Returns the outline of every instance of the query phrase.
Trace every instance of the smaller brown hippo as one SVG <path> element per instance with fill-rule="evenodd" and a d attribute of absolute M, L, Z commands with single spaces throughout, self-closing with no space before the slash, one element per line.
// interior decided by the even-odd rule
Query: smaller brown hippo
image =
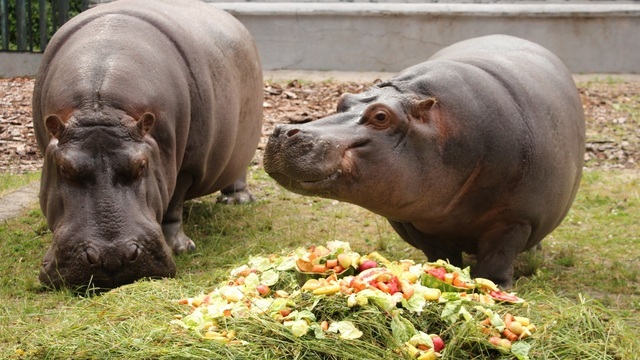
<path fill-rule="evenodd" d="M 196 247 L 182 229 L 183 201 L 220 190 L 231 200 L 245 201 L 251 197 L 244 187 L 245 172 L 255 152 L 261 132 L 262 114 L 262 71 L 256 48 L 248 31 L 232 16 L 205 3 L 193 0 L 121 0 L 95 7 L 79 15 L 60 28 L 46 48 L 35 86 L 33 100 L 34 129 L 44 160 L 40 194 L 41 208 L 53 233 L 52 243 L 44 258 L 39 278 L 44 285 L 56 287 L 68 286 L 112 288 L 146 277 L 170 277 L 177 273 L 173 255 Z"/>
<path fill-rule="evenodd" d="M 463 252 L 477 254 L 477 263 L 472 270 L 475 276 L 489 278 L 506 289 L 512 285 L 514 260 L 519 253 L 536 245 L 559 224 L 568 212 L 577 191 L 582 172 L 585 136 L 585 127 L 581 102 L 571 74 L 558 58 L 538 44 L 510 36 L 494 35 L 462 41 L 441 50 L 425 62 L 407 69 L 388 81 L 380 83 L 358 95 L 344 94 L 339 101 L 336 114 L 304 125 L 277 126 L 269 140 L 264 157 L 264 166 L 268 174 L 287 189 L 301 194 L 320 196 L 357 204 L 385 217 L 404 240 L 423 251 L 430 260 L 447 259 L 454 265 L 461 265 Z"/>

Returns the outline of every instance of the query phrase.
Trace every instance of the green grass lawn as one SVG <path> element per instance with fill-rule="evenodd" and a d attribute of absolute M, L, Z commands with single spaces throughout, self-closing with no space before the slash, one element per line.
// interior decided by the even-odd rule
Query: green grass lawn
<path fill-rule="evenodd" d="M 18 218 L 0 225 L 0 358 L 254 358 L 273 359 L 282 358 L 284 349 L 294 348 L 299 358 L 338 359 L 330 352 L 344 346 L 311 339 L 301 342 L 291 338 L 270 336 L 268 327 L 260 328 L 252 336 L 262 342 L 261 353 L 250 347 L 242 349 L 212 344 L 169 324 L 176 314 L 183 314 L 186 310 L 176 300 L 212 290 L 230 270 L 255 255 L 276 253 L 302 246 L 321 244 L 337 239 L 350 242 L 353 249 L 361 253 L 377 251 L 391 259 L 412 259 L 419 263 L 425 261 L 424 255 L 400 240 L 384 219 L 356 206 L 324 199 L 298 196 L 279 187 L 261 169 L 253 168 L 250 186 L 259 201 L 247 206 L 227 206 L 214 203 L 215 197 L 211 196 L 188 202 L 185 207 L 185 230 L 199 246 L 195 252 L 177 257 L 178 274 L 175 279 L 144 281 L 100 295 L 74 295 L 69 292 L 43 290 L 37 280 L 38 268 L 51 237 L 41 212 L 35 208 Z M 531 359 L 634 359 L 640 350 L 640 238 L 640 172 L 636 170 L 589 170 L 585 172 L 580 190 L 572 209 L 562 225 L 544 241 L 542 250 L 536 254 L 523 254 L 518 262 L 515 291 L 531 303 L 525 312 L 540 329 L 531 339 Z M 462 349 L 469 337 L 456 327 L 446 331 L 448 345 Z M 461 353 L 452 350 L 444 354 L 443 359 L 460 359 Z M 488 359 L 486 353 L 473 354 L 467 351 L 465 358 Z M 359 342 L 353 342 L 350 354 L 358 354 Z"/>
<path fill-rule="evenodd" d="M 403 355 L 394 351 L 398 346 L 388 328 L 390 314 L 366 308 L 349 308 L 339 296 L 325 298 L 315 309 L 330 317 L 346 317 L 358 323 L 366 334 L 362 339 L 345 341 L 332 337 L 322 340 L 309 335 L 297 338 L 275 321 L 261 317 L 228 320 L 226 325 L 237 330 L 237 338 L 248 342 L 240 346 L 228 346 L 202 339 L 194 333 L 171 324 L 175 317 L 190 312 L 176 300 L 211 291 L 227 278 L 229 271 L 255 256 L 281 253 L 301 246 L 320 245 L 332 240 L 348 241 L 353 249 L 362 254 L 377 251 L 392 260 L 411 259 L 419 263 L 427 260 L 423 254 L 400 240 L 385 219 L 356 206 L 331 200 L 298 196 L 279 187 L 256 165 L 251 170 L 250 186 L 258 201 L 250 205 L 230 206 L 216 204 L 214 195 L 188 202 L 185 207 L 185 231 L 197 243 L 197 251 L 177 257 L 178 273 L 175 279 L 142 281 L 101 294 L 45 290 L 38 281 L 39 264 L 51 240 L 45 219 L 36 205 L 17 218 L 0 224 L 0 359 L 101 359 L 106 358 L 155 359 L 399 359 Z M 496 307 L 496 311 L 509 311 L 529 318 L 539 328 L 527 342 L 531 359 L 639 359 L 640 348 L 640 170 L 603 169 L 619 161 L 605 153 L 591 154 L 573 207 L 560 227 L 546 238 L 541 251 L 522 254 L 517 262 L 515 292 L 528 301 L 528 307 Z M 639 113 L 637 105 L 640 99 L 634 87 L 618 79 L 579 84 L 587 112 L 587 140 L 636 148 Z M 476 322 L 442 325 L 438 306 L 418 316 L 405 316 L 414 327 L 433 333 L 435 325 L 447 344 L 441 360 L 516 358 L 487 347 L 486 339 L 479 337 Z M 22 175 L 0 174 L 0 196 L 38 178 L 39 173 Z"/>
<path fill-rule="evenodd" d="M 0 173 L 0 196 L 5 195 L 10 192 L 39 179 L 40 177 L 40 173 L 39 171 L 33 172 L 21 174 Z"/>

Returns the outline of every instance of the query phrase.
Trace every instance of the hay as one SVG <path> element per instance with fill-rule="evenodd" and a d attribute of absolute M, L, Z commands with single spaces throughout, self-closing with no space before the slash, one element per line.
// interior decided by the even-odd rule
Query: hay
<path fill-rule="evenodd" d="M 408 350 L 407 341 L 418 332 L 437 335 L 447 344 L 441 354 L 440 360 L 457 359 L 618 359 L 625 335 L 617 322 L 608 317 L 606 309 L 596 302 L 587 300 L 576 303 L 544 293 L 532 293 L 529 304 L 480 304 L 451 293 L 444 293 L 439 301 L 426 301 L 420 312 L 408 311 L 400 302 L 390 309 L 372 300 L 363 305 L 349 306 L 349 296 L 340 293 L 318 296 L 300 290 L 295 271 L 283 270 L 267 296 L 249 295 L 253 302 L 268 299 L 275 300 L 276 290 L 286 290 L 290 295 L 288 300 L 292 311 L 309 311 L 316 318 L 309 322 L 310 330 L 304 334 L 296 334 L 284 324 L 284 317 L 264 312 L 238 312 L 215 318 L 215 330 L 225 334 L 234 334 L 225 342 L 205 338 L 203 329 L 186 323 L 187 317 L 205 306 L 194 306 L 193 300 L 212 294 L 229 283 L 228 278 L 212 290 L 203 291 L 200 285 L 176 280 L 142 281 L 96 296 L 87 296 L 74 305 L 58 309 L 55 317 L 61 321 L 33 331 L 22 336 L 29 337 L 29 347 L 15 347 L 16 358 L 65 358 L 86 359 L 105 358 L 152 359 L 415 359 Z M 501 319 L 506 313 L 529 317 L 539 328 L 532 336 L 514 343 L 515 352 L 504 351 L 490 344 L 481 324 L 489 311 Z M 359 338 L 345 339 L 340 334 L 314 329 L 315 324 L 348 321 L 363 333 Z M 179 304 L 190 298 L 191 305 Z"/>

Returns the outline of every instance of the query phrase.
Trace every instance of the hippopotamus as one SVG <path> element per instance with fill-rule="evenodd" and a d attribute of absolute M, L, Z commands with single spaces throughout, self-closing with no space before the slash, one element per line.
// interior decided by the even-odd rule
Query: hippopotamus
<path fill-rule="evenodd" d="M 144 278 L 172 277 L 177 273 L 173 255 L 195 248 L 195 244 L 182 230 L 182 209 L 185 200 L 220 191 L 231 201 L 250 201 L 251 195 L 246 188 L 245 173 L 254 155 L 261 135 L 263 90 L 262 68 L 255 44 L 247 29 L 228 13 L 196 0 L 121 0 L 97 6 L 77 16 L 60 28 L 47 46 L 36 80 L 33 96 L 33 117 L 35 134 L 44 159 L 40 190 L 40 206 L 53 233 L 51 246 L 44 256 L 39 280 L 49 287 L 78 287 L 113 288 Z"/>
<path fill-rule="evenodd" d="M 338 101 L 336 114 L 301 125 L 282 125 L 275 128 L 268 141 L 264 157 L 264 168 L 269 175 L 285 188 L 299 194 L 329 198 L 356 204 L 385 217 L 402 239 L 424 252 L 430 261 L 442 259 L 461 267 L 463 253 L 474 254 L 477 261 L 472 266 L 472 275 L 490 280 L 505 289 L 513 285 L 514 261 L 519 253 L 534 247 L 561 222 L 569 210 L 578 189 L 584 160 L 585 130 L 583 110 L 577 88 L 569 71 L 555 55 L 539 45 L 523 39 L 504 35 L 492 35 L 465 40 L 443 48 L 424 62 L 406 69 L 387 81 L 379 82 L 360 94 L 343 94 Z"/>

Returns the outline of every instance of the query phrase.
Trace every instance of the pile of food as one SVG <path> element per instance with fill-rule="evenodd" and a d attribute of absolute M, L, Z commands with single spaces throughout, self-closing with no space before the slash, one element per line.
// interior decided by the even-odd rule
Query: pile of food
<path fill-rule="evenodd" d="M 238 330 L 230 328 L 227 319 L 260 317 L 276 323 L 296 337 L 312 336 L 316 338 L 359 339 L 364 333 L 355 322 L 346 320 L 346 316 L 320 314 L 317 310 L 325 302 L 331 301 L 343 303 L 350 309 L 372 307 L 387 314 L 388 324 L 398 345 L 395 351 L 409 358 L 423 359 L 436 359 L 447 351 L 446 338 L 440 334 L 446 328 L 461 321 L 471 325 L 488 345 L 505 354 L 510 354 L 519 359 L 527 359 L 530 345 L 526 340 L 537 330 L 527 317 L 512 315 L 513 309 L 526 310 L 527 303 L 512 293 L 502 292 L 491 280 L 470 277 L 469 268 L 461 269 L 441 260 L 420 265 L 411 260 L 390 261 L 376 252 L 363 256 L 351 250 L 348 242 L 332 241 L 323 246 L 301 248 L 284 255 L 272 255 L 251 258 L 248 263 L 232 270 L 229 278 L 209 293 L 179 300 L 185 307 L 185 314 L 177 315 L 173 323 L 204 338 L 232 345 L 246 344 Z M 437 314 L 436 324 L 441 324 L 440 328 L 420 329 L 406 318 L 424 315 Z"/>

